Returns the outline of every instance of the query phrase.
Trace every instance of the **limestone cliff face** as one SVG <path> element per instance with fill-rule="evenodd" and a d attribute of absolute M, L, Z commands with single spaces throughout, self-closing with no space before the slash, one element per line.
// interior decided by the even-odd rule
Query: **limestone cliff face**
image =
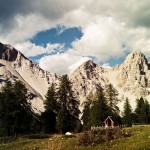
<path fill-rule="evenodd" d="M 117 84 L 118 88 L 120 88 L 125 92 L 130 92 L 131 94 L 137 96 L 135 97 L 139 97 L 141 96 L 145 97 L 149 95 L 150 79 L 150 73 L 149 66 L 148 62 L 146 58 L 142 53 L 136 52 L 132 52 L 132 53 L 128 55 L 123 64 L 118 67 L 120 68 L 114 68 L 114 72 L 118 72 L 116 78 L 118 79 Z"/>
<path fill-rule="evenodd" d="M 105 88 L 106 84 L 110 83 L 116 88 L 119 93 L 119 97 L 121 100 L 122 105 L 126 97 L 128 97 L 131 101 L 132 106 L 133 105 L 134 108 L 135 104 L 135 99 L 140 97 L 142 96 L 146 98 L 150 98 L 150 66 L 146 58 L 142 53 L 138 52 L 133 52 L 128 55 L 123 64 L 115 66 L 116 67 L 110 68 L 103 68 L 97 65 L 91 61 L 89 61 L 83 64 L 78 68 L 71 74 L 69 76 L 71 80 L 73 83 L 73 87 L 75 90 L 81 102 L 82 103 L 86 98 L 90 92 L 94 92 L 96 90 L 96 86 L 100 84 Z"/>
<path fill-rule="evenodd" d="M 75 70 L 75 71 L 68 75 L 72 83 L 76 96 L 80 101 L 80 105 L 86 100 L 89 93 L 95 93 L 100 84 L 104 89 L 107 83 L 111 83 L 117 90 L 122 104 L 124 103 L 124 98 L 128 97 L 132 106 L 135 106 L 135 99 L 142 96 L 150 100 L 150 65 L 145 57 L 142 53 L 138 52 L 131 52 L 127 57 L 123 63 L 112 68 L 103 68 L 96 64 L 91 60 L 84 63 Z M 32 106 L 38 111 L 43 111 L 43 102 L 44 98 L 49 86 L 54 82 L 57 86 L 59 83 L 59 75 L 45 71 L 35 64 L 14 48 L 11 46 L 0 43 L 0 87 L 3 85 L 6 78 L 10 78 L 13 82 L 16 80 L 21 80 L 32 94 L 34 95 L 32 98 Z"/>
<path fill-rule="evenodd" d="M 31 102 L 34 109 L 38 111 L 43 111 L 44 107 L 43 105 L 43 101 L 45 98 L 45 96 L 49 86 L 53 83 L 58 84 L 58 77 L 56 74 L 45 71 L 31 61 L 27 58 L 20 52 L 16 50 L 16 49 L 9 45 L 5 45 L 1 43 L 0 44 L 0 86 L 3 86 L 6 79 L 7 78 L 8 78 L 13 82 L 17 80 L 21 80 L 32 95 L 34 95 Z"/>
<path fill-rule="evenodd" d="M 91 60 L 89 60 L 83 64 L 78 68 L 71 74 L 69 74 L 69 77 L 71 81 L 73 84 L 73 88 L 76 94 L 79 99 L 81 104 L 85 101 L 90 92 L 95 93 L 99 85 L 104 86 L 105 86 L 106 83 L 108 83 L 108 79 L 103 76 L 104 72 L 104 69 L 98 65 L 96 64 Z"/>

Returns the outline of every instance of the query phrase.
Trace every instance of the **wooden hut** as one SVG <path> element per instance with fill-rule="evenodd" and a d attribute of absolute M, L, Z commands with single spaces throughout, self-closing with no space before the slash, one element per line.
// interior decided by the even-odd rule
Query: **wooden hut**
<path fill-rule="evenodd" d="M 105 129 L 112 128 L 114 128 L 114 122 L 111 117 L 112 116 L 108 116 L 105 120 L 104 122 L 105 124 Z"/>

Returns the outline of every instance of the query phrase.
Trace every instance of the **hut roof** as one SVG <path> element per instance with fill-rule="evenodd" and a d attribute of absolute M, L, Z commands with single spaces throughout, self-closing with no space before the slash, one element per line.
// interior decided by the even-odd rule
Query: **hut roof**
<path fill-rule="evenodd" d="M 105 120 L 104 122 L 106 122 L 109 118 L 114 124 L 114 122 L 111 117 L 112 116 L 108 116 Z"/>

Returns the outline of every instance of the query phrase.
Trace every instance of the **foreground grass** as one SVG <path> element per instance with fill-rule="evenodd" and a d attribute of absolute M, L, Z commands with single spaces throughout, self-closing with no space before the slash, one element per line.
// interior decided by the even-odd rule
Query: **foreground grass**
<path fill-rule="evenodd" d="M 133 135 L 131 137 L 114 140 L 108 143 L 102 144 L 100 144 L 96 146 L 89 146 L 87 147 L 83 146 L 79 146 L 78 142 L 79 134 L 76 134 L 75 137 L 71 138 L 63 138 L 63 140 L 61 135 L 54 135 L 51 137 L 47 139 L 33 139 L 21 138 L 6 142 L 0 142 L 0 150 L 150 150 L 150 126 L 146 126 L 142 127 L 138 126 L 139 127 L 133 127 L 131 128 L 132 132 Z"/>

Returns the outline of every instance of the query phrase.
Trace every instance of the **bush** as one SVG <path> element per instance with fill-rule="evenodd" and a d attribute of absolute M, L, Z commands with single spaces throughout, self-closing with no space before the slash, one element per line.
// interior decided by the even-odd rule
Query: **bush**
<path fill-rule="evenodd" d="M 94 138 L 94 134 L 91 133 L 93 132 L 83 132 L 85 133 L 81 135 L 79 139 L 79 144 L 82 145 L 86 146 L 90 145 L 94 145 L 92 144 L 96 142 L 95 140 L 97 139 Z"/>
<path fill-rule="evenodd" d="M 124 130 L 117 128 L 113 128 L 115 129 L 104 129 L 94 130 L 86 132 L 83 133 L 79 138 L 79 144 L 82 145 L 86 146 L 91 145 L 91 146 L 96 145 L 101 143 L 105 143 L 110 142 L 110 141 L 115 139 L 127 137 L 131 136 L 131 131 L 129 130 L 122 129 Z"/>

